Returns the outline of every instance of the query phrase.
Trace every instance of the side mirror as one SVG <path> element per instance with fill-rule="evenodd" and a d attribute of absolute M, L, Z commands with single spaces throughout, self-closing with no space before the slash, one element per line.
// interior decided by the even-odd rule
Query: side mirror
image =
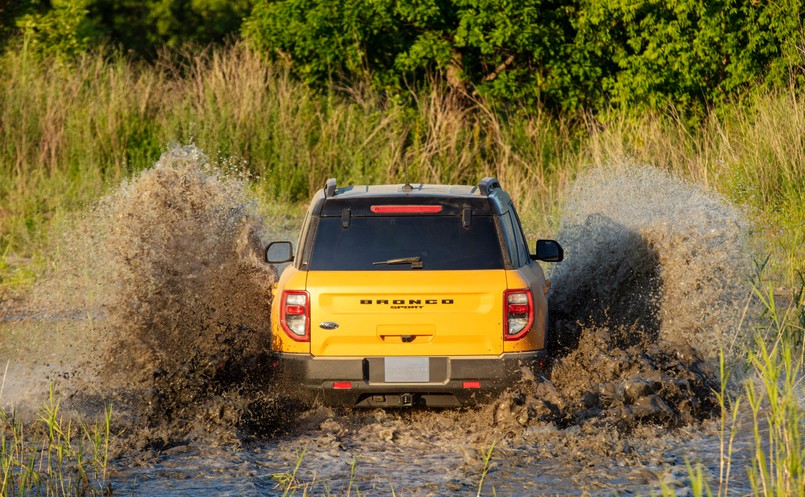
<path fill-rule="evenodd" d="M 292 243 L 288 241 L 277 241 L 271 243 L 267 246 L 265 258 L 268 263 L 276 264 L 292 262 L 294 259 Z"/>
<path fill-rule="evenodd" d="M 563 260 L 564 254 L 561 246 L 556 240 L 538 240 L 536 243 L 536 254 L 532 255 L 532 259 L 548 262 L 559 262 Z"/>

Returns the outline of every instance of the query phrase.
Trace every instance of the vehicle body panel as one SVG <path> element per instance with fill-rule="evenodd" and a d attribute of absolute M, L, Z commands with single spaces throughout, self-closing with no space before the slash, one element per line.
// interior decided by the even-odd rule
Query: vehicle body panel
<path fill-rule="evenodd" d="M 311 296 L 311 355 L 319 356 L 419 356 L 500 354 L 503 350 L 502 333 L 490 333 L 489 329 L 502 330 L 503 308 L 503 293 L 506 288 L 505 272 L 496 270 L 468 271 L 426 271 L 410 270 L 392 273 L 364 271 L 310 271 L 308 279 L 308 290 Z M 327 322 L 337 323 L 338 329 L 321 329 L 320 324 Z"/>
<path fill-rule="evenodd" d="M 548 310 L 546 281 L 542 270 L 536 262 L 522 267 L 516 270 L 505 271 L 508 287 L 513 289 L 520 288 L 527 288 L 531 290 L 533 296 L 535 311 L 534 322 L 530 330 L 523 339 L 515 341 L 504 341 L 504 352 L 521 352 L 533 350 L 545 350 L 547 335 L 547 320 Z"/>

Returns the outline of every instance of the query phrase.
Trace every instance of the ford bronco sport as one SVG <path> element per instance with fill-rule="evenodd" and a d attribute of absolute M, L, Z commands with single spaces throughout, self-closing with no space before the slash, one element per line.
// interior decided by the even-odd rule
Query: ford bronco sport
<path fill-rule="evenodd" d="M 538 374 L 546 353 L 547 296 L 549 285 L 537 260 L 556 262 L 563 259 L 563 250 L 555 240 L 538 240 L 535 255 L 530 254 L 513 202 L 495 178 L 484 178 L 476 187 L 418 184 L 338 187 L 334 178 L 311 199 L 294 255 L 291 242 L 273 242 L 266 248 L 266 259 L 272 263 L 291 262 L 275 286 L 271 314 L 272 346 L 281 380 L 296 394 L 330 404 L 364 407 L 385 406 L 425 406 L 450 407 L 475 403 L 502 391 L 531 374 Z"/>

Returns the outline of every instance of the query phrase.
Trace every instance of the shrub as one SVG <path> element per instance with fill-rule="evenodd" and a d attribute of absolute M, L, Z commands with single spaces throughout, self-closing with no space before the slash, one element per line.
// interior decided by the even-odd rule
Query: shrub
<path fill-rule="evenodd" d="M 369 79 L 374 86 L 398 92 L 423 79 L 426 72 L 435 70 L 452 85 L 502 101 L 537 103 L 556 109 L 572 110 L 583 109 L 603 110 L 614 104 L 622 108 L 662 108 L 668 105 L 695 115 L 703 115 L 706 108 L 756 83 L 777 89 L 803 80 L 805 6 L 800 0 L 760 3 L 751 0 L 704 2 L 689 0 L 667 0 L 663 2 L 621 2 L 613 0 L 527 0 L 515 3 L 501 0 L 425 0 L 414 3 L 391 0 L 258 0 L 244 27 L 244 36 L 255 46 L 276 58 L 291 59 L 295 71 L 310 84 L 326 84 L 334 78 Z"/>

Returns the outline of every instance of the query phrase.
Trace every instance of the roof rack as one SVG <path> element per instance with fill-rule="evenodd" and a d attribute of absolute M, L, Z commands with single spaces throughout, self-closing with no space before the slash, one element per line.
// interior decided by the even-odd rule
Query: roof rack
<path fill-rule="evenodd" d="M 499 181 L 494 177 L 485 177 L 479 182 L 478 187 L 482 195 L 487 196 L 492 192 L 492 190 L 501 188 Z"/>
<path fill-rule="evenodd" d="M 336 187 L 337 181 L 336 183 L 336 178 L 330 178 L 326 180 L 325 187 L 325 197 L 331 197 L 335 196 Z"/>

